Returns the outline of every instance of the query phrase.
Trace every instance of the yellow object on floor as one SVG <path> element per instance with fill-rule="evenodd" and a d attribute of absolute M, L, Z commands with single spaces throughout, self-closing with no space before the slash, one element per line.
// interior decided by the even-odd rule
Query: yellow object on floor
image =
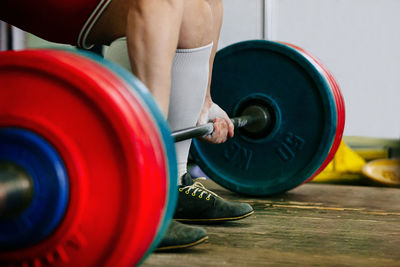
<path fill-rule="evenodd" d="M 366 163 L 366 161 L 349 147 L 348 147 L 344 141 L 341 141 L 341 143 L 336 154 L 334 158 L 322 172 L 312 180 L 312 182 L 321 183 L 350 183 L 352 184 L 361 182 L 362 178 L 361 170 Z"/>
<path fill-rule="evenodd" d="M 368 161 L 386 158 L 389 158 L 389 149 L 387 148 L 353 148 L 353 152 L 354 151 L 365 160 Z"/>
<path fill-rule="evenodd" d="M 391 186 L 400 186 L 400 159 L 383 159 L 379 160 L 375 160 L 370 162 L 363 167 L 362 172 L 364 175 L 371 179 L 375 182 L 386 185 Z"/>

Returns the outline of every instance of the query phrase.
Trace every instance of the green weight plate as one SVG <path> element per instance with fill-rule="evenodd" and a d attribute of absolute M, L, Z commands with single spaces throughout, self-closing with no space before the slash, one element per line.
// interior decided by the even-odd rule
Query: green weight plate
<path fill-rule="evenodd" d="M 235 132 L 235 137 L 220 145 L 214 145 L 194 140 L 191 151 L 192 155 L 196 162 L 208 176 L 221 185 L 233 191 L 250 195 L 263 196 L 277 194 L 291 189 L 303 183 L 322 165 L 330 150 L 336 133 L 337 113 L 335 100 L 330 87 L 322 72 L 306 57 L 295 49 L 279 43 L 258 40 L 238 43 L 223 49 L 217 53 L 214 64 L 211 91 L 213 100 L 232 117 L 239 116 L 246 107 L 253 105 L 261 105 L 270 112 L 270 124 L 267 130 L 260 135 L 253 135 L 241 129 Z"/>

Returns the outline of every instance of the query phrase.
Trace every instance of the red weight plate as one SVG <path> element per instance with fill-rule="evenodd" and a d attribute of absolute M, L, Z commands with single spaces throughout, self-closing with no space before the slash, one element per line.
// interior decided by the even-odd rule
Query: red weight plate
<path fill-rule="evenodd" d="M 331 73 L 322 63 L 322 62 L 306 52 L 307 51 L 301 50 L 306 54 L 310 56 L 324 71 L 329 81 L 331 87 L 334 94 L 337 105 L 338 118 L 337 127 L 337 133 L 333 144 L 331 150 L 323 164 L 306 182 L 310 181 L 320 173 L 324 170 L 334 157 L 340 145 L 343 135 L 344 128 L 345 124 L 345 111 L 344 100 L 340 90 L 339 86 L 336 81 L 336 80 Z"/>
<path fill-rule="evenodd" d="M 291 44 L 285 43 L 285 44 L 290 46 L 294 48 L 302 53 L 320 67 L 323 71 L 329 83 L 335 98 L 337 109 L 338 116 L 337 117 L 337 126 L 336 135 L 330 151 L 327 157 L 323 163 L 320 167 L 306 182 L 310 181 L 325 169 L 326 167 L 331 161 L 335 155 L 342 139 L 345 123 L 345 109 L 344 100 L 339 87 L 336 80 L 329 70 L 323 65 L 321 61 L 314 57 L 303 49 L 297 46 Z"/>
<path fill-rule="evenodd" d="M 129 86 L 113 73 L 94 61 L 81 56 L 62 51 L 39 50 L 35 51 L 9 52 L 0 53 L 0 127 L 9 126 L 26 128 L 40 135 L 50 142 L 58 151 L 65 163 L 69 174 L 70 190 L 69 206 L 64 219 L 56 231 L 44 241 L 29 248 L 0 254 L 0 260 L 15 263 L 33 265 L 50 264 L 58 266 L 131 266 L 139 262 L 152 242 L 157 231 L 166 204 L 167 170 L 165 155 L 157 128 L 152 119 L 147 113 L 140 99 L 129 91 Z"/>

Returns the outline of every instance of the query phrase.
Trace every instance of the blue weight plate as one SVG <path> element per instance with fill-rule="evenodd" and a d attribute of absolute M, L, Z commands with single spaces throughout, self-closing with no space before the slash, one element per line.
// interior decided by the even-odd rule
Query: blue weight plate
<path fill-rule="evenodd" d="M 293 48 L 274 42 L 257 40 L 238 43 L 223 49 L 217 53 L 214 64 L 211 89 L 212 99 L 232 117 L 239 116 L 245 107 L 254 104 L 262 105 L 269 111 L 272 125 L 260 136 L 249 135 L 242 129 L 235 131 L 235 137 L 220 145 L 213 145 L 194 140 L 191 151 L 196 162 L 208 176 L 221 185 L 233 191 L 250 195 L 263 196 L 277 194 L 291 189 L 303 183 L 321 166 L 330 151 L 336 132 L 337 111 L 335 101 L 331 89 L 324 76 L 309 60 Z"/>
<path fill-rule="evenodd" d="M 63 162 L 61 158 L 52 145 L 36 134 L 27 130 L 16 128 L 2 128 L 0 131 L 0 162 L 15 164 L 25 170 L 29 175 L 32 180 L 33 188 L 33 198 L 27 208 L 21 213 L 17 215 L 0 219 L 0 249 L 7 250 L 26 247 L 39 242 L 51 234 L 57 227 L 62 220 L 67 208 L 69 196 L 69 186 L 67 172 Z"/>

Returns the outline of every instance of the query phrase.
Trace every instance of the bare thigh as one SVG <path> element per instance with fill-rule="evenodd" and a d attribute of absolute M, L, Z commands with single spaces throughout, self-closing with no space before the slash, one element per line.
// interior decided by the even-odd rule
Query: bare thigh
<path fill-rule="evenodd" d="M 210 5 L 209 0 L 182 0 L 184 3 L 184 13 L 182 17 L 182 22 L 179 37 L 178 48 L 193 48 L 207 45 L 213 41 L 213 34 L 212 5 Z M 126 30 L 127 16 L 130 6 L 130 1 L 136 1 L 134 0 L 113 0 L 100 17 L 89 34 L 88 39 L 88 43 L 103 45 L 107 45 L 118 38 L 126 36 Z"/>
<path fill-rule="evenodd" d="M 213 24 L 212 11 L 211 6 L 207 0 L 186 0 L 185 3 L 184 11 L 178 44 L 178 48 L 191 48 L 200 47 L 209 44 L 213 41 Z"/>

